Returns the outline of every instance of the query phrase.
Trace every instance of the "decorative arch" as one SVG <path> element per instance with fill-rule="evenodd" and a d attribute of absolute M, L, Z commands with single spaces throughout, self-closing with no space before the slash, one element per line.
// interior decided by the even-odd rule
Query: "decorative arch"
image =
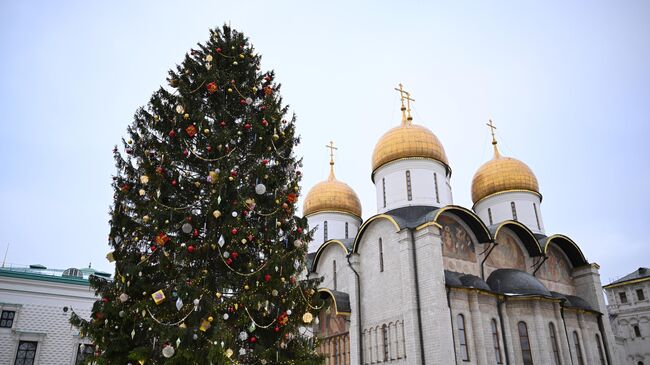
<path fill-rule="evenodd" d="M 317 291 L 322 299 L 331 298 L 334 305 L 335 313 L 336 315 L 349 316 L 351 315 L 351 309 L 350 305 L 349 296 L 347 293 L 331 290 L 327 288 L 321 288 L 317 290 Z"/>
<path fill-rule="evenodd" d="M 359 229 L 356 236 L 355 236 L 353 245 L 351 253 L 358 253 L 359 243 L 363 235 L 370 224 L 374 221 L 382 219 L 388 220 L 391 224 L 392 223 L 395 229 L 395 232 L 399 232 L 402 228 L 393 217 L 387 214 L 377 214 L 364 222 Z"/>
<path fill-rule="evenodd" d="M 318 250 L 316 251 L 312 264 L 310 272 L 316 272 L 316 268 L 321 257 L 326 248 L 332 245 L 339 246 L 343 251 L 346 257 L 349 253 L 349 250 L 347 248 L 344 243 L 339 240 L 329 240 L 320 246 Z"/>
<path fill-rule="evenodd" d="M 508 220 L 491 227 L 492 237 L 496 240 L 500 231 L 504 228 L 507 228 L 517 236 L 524 246 L 531 257 L 543 256 L 544 254 L 543 250 L 533 232 L 527 227 L 518 221 Z"/>
<path fill-rule="evenodd" d="M 585 257 L 583 253 L 575 242 L 568 237 L 564 235 L 560 234 L 556 234 L 542 239 L 540 242 L 544 248 L 544 254 L 547 255 L 549 249 L 552 244 L 556 245 L 568 258 L 573 268 L 589 264 Z"/>
<path fill-rule="evenodd" d="M 443 214 L 452 214 L 465 223 L 469 227 L 479 243 L 483 243 L 492 242 L 493 240 L 489 230 L 482 221 L 475 213 L 468 209 L 457 205 L 448 205 L 433 212 L 434 214 L 433 219 L 430 221 L 422 224 L 415 229 L 419 230 L 428 226 L 433 225 L 440 227 L 438 220 Z"/>

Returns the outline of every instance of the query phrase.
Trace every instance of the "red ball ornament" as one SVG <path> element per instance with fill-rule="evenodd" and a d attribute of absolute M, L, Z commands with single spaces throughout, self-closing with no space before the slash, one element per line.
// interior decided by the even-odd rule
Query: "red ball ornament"
<path fill-rule="evenodd" d="M 251 234 L 250 233 L 247 237 L 248 241 L 252 241 L 254 240 L 254 236 Z"/>
<path fill-rule="evenodd" d="M 236 252 L 232 252 L 230 255 L 231 258 L 233 259 L 237 259 L 238 255 L 238 253 Z"/>
<path fill-rule="evenodd" d="M 169 133 L 169 137 L 174 138 L 176 136 L 176 132 L 173 130 L 172 129 Z"/>
<path fill-rule="evenodd" d="M 229 266 L 231 265 L 233 261 L 231 260 L 233 259 L 229 258 L 226 260 L 226 264 Z"/>
<path fill-rule="evenodd" d="M 106 297 L 103 297 L 102 300 L 103 303 L 108 303 L 109 301 L 110 300 Z"/>
<path fill-rule="evenodd" d="M 226 126 L 226 122 L 225 121 L 221 121 L 220 123 L 220 127 L 224 128 Z"/>
<path fill-rule="evenodd" d="M 268 121 L 265 119 L 263 119 L 261 123 L 264 127 L 268 126 Z"/>
<path fill-rule="evenodd" d="M 222 49 L 220 48 L 216 48 L 216 52 L 219 53 L 221 53 Z"/>
<path fill-rule="evenodd" d="M 244 125 L 245 129 L 250 130 L 252 126 L 250 125 L 252 124 L 247 123 Z"/>
<path fill-rule="evenodd" d="M 184 157 L 187 157 L 189 155 L 189 151 L 186 149 L 184 149 L 183 153 Z"/>
<path fill-rule="evenodd" d="M 264 165 L 268 165 L 269 161 L 268 159 L 264 159 L 263 161 L 262 159 L 262 164 Z"/>
<path fill-rule="evenodd" d="M 241 105 L 247 105 L 247 103 L 245 99 L 241 99 L 240 102 Z"/>
<path fill-rule="evenodd" d="M 233 235 L 236 235 L 238 232 L 237 228 L 233 228 L 231 231 L 232 236 Z"/>
<path fill-rule="evenodd" d="M 218 90 L 218 86 L 217 86 L 216 82 L 211 82 L 206 85 L 206 87 L 207 91 L 211 94 L 217 91 Z"/>
<path fill-rule="evenodd" d="M 256 337 L 253 336 L 249 339 L 250 343 L 256 343 L 257 341 Z"/>
<path fill-rule="evenodd" d="M 297 230 L 298 233 L 301 234 L 302 234 L 303 231 L 301 227 L 298 227 Z"/>
<path fill-rule="evenodd" d="M 232 170 L 230 173 L 230 174 L 232 177 L 236 177 L 238 173 L 236 172 L 238 171 Z"/>
<path fill-rule="evenodd" d="M 177 182 L 175 179 L 171 181 L 171 185 L 175 187 L 177 186 Z"/>
<path fill-rule="evenodd" d="M 276 332 L 279 332 L 280 331 L 280 327 L 276 325 L 274 328 L 275 333 Z"/>
<path fill-rule="evenodd" d="M 156 250 L 158 248 L 154 245 L 153 245 L 150 247 L 152 252 Z"/>
<path fill-rule="evenodd" d="M 268 282 L 271 280 L 271 276 L 270 274 L 266 274 L 264 277 L 264 279 L 267 283 Z"/>
<path fill-rule="evenodd" d="M 211 146 L 207 146 L 206 150 L 207 148 L 207 152 L 211 152 L 212 151 L 212 147 Z"/>
<path fill-rule="evenodd" d="M 187 247 L 187 251 L 190 253 L 193 253 L 195 250 L 195 246 L 191 245 Z"/>
<path fill-rule="evenodd" d="M 199 236 L 199 232 L 198 229 L 194 229 L 193 232 L 193 237 L 197 237 Z"/>

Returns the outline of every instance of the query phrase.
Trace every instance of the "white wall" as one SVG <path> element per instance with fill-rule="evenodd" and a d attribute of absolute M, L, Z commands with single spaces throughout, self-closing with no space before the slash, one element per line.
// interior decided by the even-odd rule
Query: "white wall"
<path fill-rule="evenodd" d="M 507 192 L 500 194 L 493 195 L 478 202 L 473 208 L 475 212 L 483 221 L 487 226 L 494 225 L 507 220 L 514 220 L 511 206 L 511 202 L 515 202 L 517 216 L 516 220 L 527 226 L 532 232 L 545 234 L 544 225 L 540 207 L 541 203 L 541 199 L 538 195 L 531 192 L 520 191 L 522 192 Z M 488 209 L 491 209 L 492 223 L 490 223 Z M 537 216 L 535 214 L 535 208 L 537 211 Z M 538 217 L 539 221 L 539 227 L 537 223 Z"/>
<path fill-rule="evenodd" d="M 38 341 L 35 365 L 74 365 L 79 344 L 89 342 L 79 338 L 77 329 L 70 326 L 69 320 L 71 311 L 64 312 L 63 307 L 73 308 L 81 317 L 90 318 L 91 308 L 96 299 L 92 290 L 86 285 L 79 285 L 0 276 L 0 309 L 16 310 L 16 317 L 12 329 L 0 328 L 0 364 L 13 364 L 15 359 L 19 341 Z"/>
<path fill-rule="evenodd" d="M 327 221 L 328 231 L 328 240 L 335 239 L 343 239 L 348 238 L 353 239 L 357 234 L 361 221 L 358 217 L 345 213 L 333 212 L 323 212 L 313 214 L 307 217 L 310 230 L 316 228 L 313 238 L 313 241 L 309 243 L 309 247 L 308 252 L 316 252 L 321 245 L 325 242 L 324 237 L 324 222 Z M 346 238 L 345 229 L 345 223 L 348 223 L 348 233 Z"/>
<path fill-rule="evenodd" d="M 439 161 L 423 159 L 405 159 L 389 163 L 376 170 L 374 177 L 374 181 L 376 189 L 377 211 L 381 213 L 404 206 L 434 206 L 441 207 L 453 203 L 450 182 L 445 166 Z M 412 199 L 408 201 L 406 171 L 410 171 Z M 436 194 L 434 175 L 435 172 L 438 186 L 438 198 Z M 384 206 L 384 183 L 386 195 L 386 206 Z"/>

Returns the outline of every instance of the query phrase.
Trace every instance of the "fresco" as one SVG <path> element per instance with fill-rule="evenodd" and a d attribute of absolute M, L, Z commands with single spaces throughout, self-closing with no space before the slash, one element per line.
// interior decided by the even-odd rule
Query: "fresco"
<path fill-rule="evenodd" d="M 345 317 L 340 315 L 336 315 L 334 305 L 329 299 L 330 305 L 329 310 L 322 310 L 319 314 L 319 333 L 320 337 L 325 337 L 337 334 L 348 332 L 347 323 Z M 329 307 L 326 304 L 325 308 Z"/>
<path fill-rule="evenodd" d="M 555 246 L 551 245 L 547 253 L 548 258 L 539 271 L 539 277 L 546 280 L 568 284 L 571 284 L 572 279 L 571 274 L 572 268 L 564 254 Z"/>
<path fill-rule="evenodd" d="M 497 238 L 498 244 L 486 261 L 487 265 L 497 268 L 514 268 L 526 271 L 524 254 L 518 243 L 514 235 L 507 231 L 501 230 Z"/>
<path fill-rule="evenodd" d="M 449 217 L 443 215 L 439 217 L 438 222 L 442 227 L 441 232 L 441 237 L 443 245 L 443 256 L 469 261 L 476 262 L 476 257 L 475 248 L 470 235 L 464 227 L 460 223 Z"/>

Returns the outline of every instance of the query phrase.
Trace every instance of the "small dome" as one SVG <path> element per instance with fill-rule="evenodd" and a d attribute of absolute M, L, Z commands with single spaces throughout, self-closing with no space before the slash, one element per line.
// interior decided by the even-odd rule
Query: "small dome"
<path fill-rule="evenodd" d="M 377 143 L 374 149 L 372 157 L 372 167 L 373 173 L 382 166 L 390 162 L 405 158 L 421 158 L 437 160 L 448 167 L 448 160 L 444 149 L 440 141 L 430 130 L 425 127 L 404 121 L 402 125 L 391 129 L 382 136 Z"/>
<path fill-rule="evenodd" d="M 552 295 L 546 287 L 534 276 L 524 271 L 513 269 L 498 269 L 491 273 L 487 280 L 487 283 L 492 290 L 496 292 L 505 294 L 528 295 L 539 295 L 548 297 L 552 297 Z"/>
<path fill-rule="evenodd" d="M 533 172 L 525 163 L 513 158 L 501 156 L 495 144 L 494 158 L 480 167 L 475 174 L 472 181 L 472 200 L 474 204 L 487 197 L 497 193 L 508 191 L 528 191 L 539 194 L 539 188 L 537 179 Z"/>
<path fill-rule="evenodd" d="M 347 213 L 355 216 L 361 219 L 362 210 L 360 201 L 356 193 L 351 187 L 335 178 L 333 170 L 333 163 L 331 163 L 332 167 L 328 179 L 320 182 L 313 186 L 307 194 L 303 206 L 303 215 L 306 216 L 321 212 L 338 212 Z"/>

